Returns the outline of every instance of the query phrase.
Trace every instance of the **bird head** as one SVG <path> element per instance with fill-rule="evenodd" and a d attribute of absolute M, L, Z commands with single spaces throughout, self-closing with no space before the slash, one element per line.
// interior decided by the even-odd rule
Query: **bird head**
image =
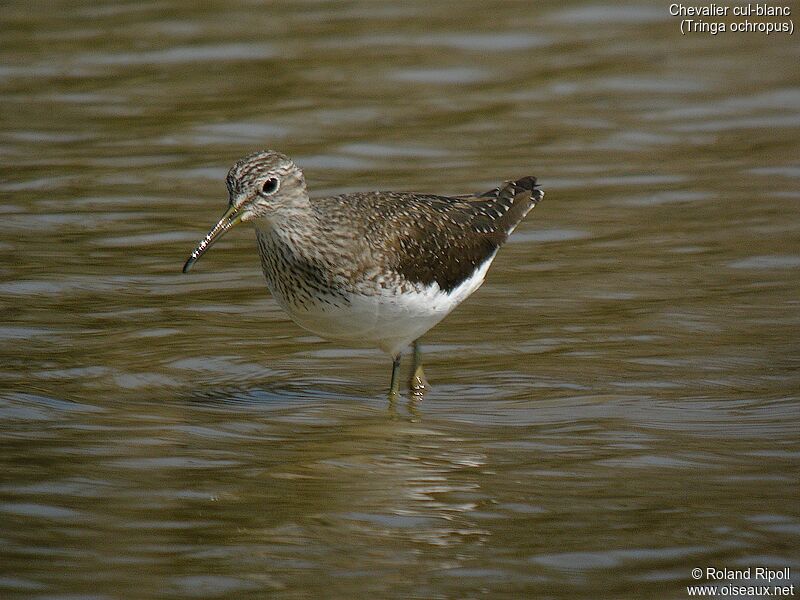
<path fill-rule="evenodd" d="M 289 158 L 282 154 L 271 150 L 264 150 L 250 155 L 240 160 L 229 170 L 226 180 L 229 196 L 228 208 L 221 218 L 198 245 L 187 260 L 183 268 L 184 273 L 188 272 L 196 261 L 221 237 L 236 224 L 257 219 L 278 220 L 291 217 L 306 208 L 309 204 L 303 173 Z"/>

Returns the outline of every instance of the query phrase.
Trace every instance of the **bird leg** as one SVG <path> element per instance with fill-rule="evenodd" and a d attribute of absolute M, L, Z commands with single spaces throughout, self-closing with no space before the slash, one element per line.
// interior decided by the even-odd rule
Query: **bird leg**
<path fill-rule="evenodd" d="M 399 353 L 393 358 L 392 373 L 389 394 L 389 399 L 393 400 L 398 397 L 399 387 L 399 371 L 401 356 Z"/>
<path fill-rule="evenodd" d="M 419 340 L 415 340 L 413 343 L 413 360 L 412 364 L 411 377 L 409 385 L 411 392 L 416 395 L 422 395 L 429 385 L 425 377 L 422 365 Z"/>

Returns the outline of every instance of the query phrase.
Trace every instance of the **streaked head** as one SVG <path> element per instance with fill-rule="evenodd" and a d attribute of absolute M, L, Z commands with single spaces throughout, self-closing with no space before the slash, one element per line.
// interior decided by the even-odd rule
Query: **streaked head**
<path fill-rule="evenodd" d="M 236 224 L 261 218 L 274 219 L 284 216 L 289 217 L 308 206 L 308 198 L 303 173 L 289 158 L 282 154 L 271 150 L 263 150 L 241 159 L 229 170 L 226 180 L 229 196 L 229 206 L 225 213 L 192 253 L 182 269 L 185 274 L 201 256 L 223 235 Z"/>

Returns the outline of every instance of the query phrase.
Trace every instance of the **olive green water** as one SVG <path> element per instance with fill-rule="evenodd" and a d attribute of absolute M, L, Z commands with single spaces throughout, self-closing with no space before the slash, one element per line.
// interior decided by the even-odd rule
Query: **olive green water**
<path fill-rule="evenodd" d="M 0 598 L 686 598 L 692 568 L 790 568 L 795 584 L 800 570 L 799 439 L 800 401 L 800 49 L 796 36 L 740 34 L 682 36 L 666 2 L 587 4 L 576 2 L 389 2 L 197 3 L 4 3 L 0 24 Z M 310 188 L 318 194 L 377 188 L 456 193 L 486 190 L 506 178 L 536 174 L 548 194 L 499 255 L 483 288 L 425 338 L 426 373 L 433 387 L 420 403 L 386 403 L 390 361 L 376 350 L 347 348 L 306 334 L 284 316 L 265 290 L 251 230 L 232 231 L 187 276 L 179 273 L 184 259 L 225 208 L 224 174 L 234 159 L 264 146 L 282 150 L 304 167 Z"/>

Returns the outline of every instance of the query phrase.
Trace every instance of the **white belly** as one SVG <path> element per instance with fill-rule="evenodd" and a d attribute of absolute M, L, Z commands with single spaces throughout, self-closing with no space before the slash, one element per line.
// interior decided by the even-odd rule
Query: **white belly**
<path fill-rule="evenodd" d="M 495 255 L 493 253 L 476 271 L 472 276 L 449 293 L 442 291 L 436 283 L 414 292 L 400 294 L 388 291 L 367 295 L 348 295 L 349 304 L 332 305 L 323 302 L 302 306 L 286 302 L 272 291 L 278 301 L 295 322 L 302 327 L 325 338 L 375 346 L 394 356 L 438 323 L 482 284 L 486 273 Z"/>

